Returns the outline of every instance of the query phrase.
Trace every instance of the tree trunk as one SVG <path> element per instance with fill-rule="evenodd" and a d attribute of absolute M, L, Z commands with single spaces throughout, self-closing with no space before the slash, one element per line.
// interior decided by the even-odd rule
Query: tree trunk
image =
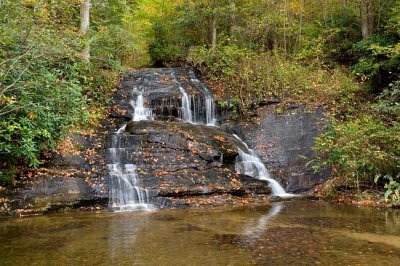
<path fill-rule="evenodd" d="M 236 6 L 234 1 L 232 0 L 231 0 L 230 5 L 230 17 L 229 28 L 228 33 L 230 38 L 234 37 L 233 36 L 234 27 L 236 22 L 235 12 Z"/>
<path fill-rule="evenodd" d="M 89 61 L 90 59 L 90 47 L 89 43 L 87 39 L 87 32 L 89 28 L 90 20 L 90 4 L 91 6 L 90 0 L 82 0 L 80 12 L 81 20 L 80 27 L 80 31 L 86 40 L 85 41 L 85 45 L 81 53 L 82 57 L 85 61 Z"/>
<path fill-rule="evenodd" d="M 288 15 L 287 10 L 288 2 L 289 1 L 285 0 L 284 5 L 284 14 L 283 31 L 284 47 L 284 51 L 285 57 L 287 54 L 287 31 L 286 24 L 287 26 Z"/>
<path fill-rule="evenodd" d="M 299 21 L 298 39 L 298 48 L 302 47 L 301 46 L 302 38 L 302 31 L 303 15 L 304 6 L 305 6 L 304 0 L 302 0 L 301 4 L 302 6 L 302 10 L 300 14 Z"/>
<path fill-rule="evenodd" d="M 212 30 L 211 47 L 212 51 L 214 52 L 216 48 L 217 40 L 217 16 L 215 13 L 212 18 Z"/>
<path fill-rule="evenodd" d="M 371 36 L 373 32 L 373 20 L 374 18 L 372 0 L 361 0 L 360 5 L 361 28 L 363 39 L 367 38 Z"/>

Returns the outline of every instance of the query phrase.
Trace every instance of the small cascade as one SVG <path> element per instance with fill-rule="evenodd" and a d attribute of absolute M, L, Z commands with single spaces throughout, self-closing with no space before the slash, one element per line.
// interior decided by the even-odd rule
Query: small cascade
<path fill-rule="evenodd" d="M 189 72 L 190 80 L 191 84 L 201 92 L 201 95 L 190 95 L 185 89 L 177 78 L 175 73 L 172 74 L 172 77 L 178 85 L 178 89 L 182 95 L 182 121 L 195 124 L 204 124 L 210 126 L 216 126 L 215 109 L 215 105 L 214 100 L 211 93 L 205 85 L 197 79 L 192 71 Z"/>
<path fill-rule="evenodd" d="M 144 121 L 153 120 L 152 116 L 152 112 L 151 108 L 145 108 L 144 105 L 144 98 L 142 93 L 139 93 L 137 96 L 136 102 L 131 101 L 131 104 L 134 109 L 133 121 Z"/>
<path fill-rule="evenodd" d="M 111 186 L 109 198 L 109 205 L 113 210 L 118 211 L 143 210 L 150 210 L 153 208 L 149 204 L 149 191 L 138 186 L 138 176 L 136 172 L 136 166 L 133 164 L 124 164 L 117 163 L 113 164 L 108 164 L 109 171 L 111 178 Z"/>
<path fill-rule="evenodd" d="M 215 109 L 215 104 L 213 98 L 209 95 L 207 95 L 206 98 L 206 124 L 210 126 L 216 126 Z"/>
<path fill-rule="evenodd" d="M 216 126 L 215 107 L 215 103 L 211 93 L 208 89 L 200 80 L 196 78 L 193 72 L 194 71 L 190 71 L 190 81 L 197 87 L 201 89 L 204 95 L 204 104 L 206 120 L 206 125 L 212 126 Z"/>
<path fill-rule="evenodd" d="M 118 129 L 116 133 L 117 135 L 123 133 L 125 131 L 127 124 L 125 124 L 120 128 Z"/>
<path fill-rule="evenodd" d="M 184 122 L 193 123 L 193 113 L 191 107 L 191 99 L 192 97 L 187 94 L 183 87 L 179 85 L 178 89 L 182 94 L 182 119 Z"/>
<path fill-rule="evenodd" d="M 139 186 L 140 184 L 136 170 L 136 165 L 129 163 L 124 163 L 125 148 L 121 147 L 120 143 L 125 131 L 127 125 L 125 124 L 113 135 L 111 137 L 111 148 L 108 149 L 108 153 L 111 163 L 107 164 L 110 177 L 109 206 L 115 211 L 149 210 L 153 210 L 154 208 L 150 203 L 149 191 Z M 151 116 L 145 115 L 140 111 L 137 116 L 143 119 Z M 138 106 L 140 106 L 140 100 L 138 100 Z M 135 110 L 135 117 L 136 115 L 136 108 Z"/>
<path fill-rule="evenodd" d="M 247 153 L 239 149 L 239 153 L 238 160 L 235 165 L 235 169 L 238 173 L 242 174 L 256 178 L 260 180 L 264 180 L 268 181 L 273 194 L 273 195 L 278 196 L 282 198 L 288 198 L 296 196 L 286 192 L 282 186 L 275 180 L 271 178 L 269 173 L 265 166 L 262 162 L 255 154 L 251 149 L 248 149 L 249 152 Z M 233 134 L 242 144 L 248 148 L 247 144 L 242 141 L 237 135 Z"/>

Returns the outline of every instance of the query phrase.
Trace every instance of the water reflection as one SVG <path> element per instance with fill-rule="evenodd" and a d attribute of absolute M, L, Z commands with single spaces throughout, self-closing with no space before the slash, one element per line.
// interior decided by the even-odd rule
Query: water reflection
<path fill-rule="evenodd" d="M 244 234 L 246 238 L 251 240 L 255 240 L 261 236 L 266 231 L 268 227 L 268 223 L 273 219 L 280 213 L 284 206 L 282 202 L 276 202 L 278 203 L 273 203 L 272 206 L 268 212 L 268 213 L 258 218 L 256 222 L 251 222 L 245 225 Z"/>
<path fill-rule="evenodd" d="M 139 212 L 135 213 L 114 213 L 111 218 L 106 220 L 107 224 L 106 236 L 109 252 L 107 259 L 110 265 L 120 265 L 126 262 L 126 258 L 129 258 L 137 264 L 144 265 L 145 263 L 140 257 L 137 247 L 140 243 L 140 238 L 145 238 L 150 226 L 152 217 L 146 212 Z"/>
<path fill-rule="evenodd" d="M 155 212 L 75 214 L 0 220 L 0 265 L 7 265 L 175 265 L 310 265 L 317 263 L 324 265 L 397 265 L 400 260 L 400 232 L 399 223 L 400 213 L 395 211 L 368 210 L 341 207 L 315 202 L 277 202 L 269 207 L 260 207 L 217 210 L 162 210 Z"/>

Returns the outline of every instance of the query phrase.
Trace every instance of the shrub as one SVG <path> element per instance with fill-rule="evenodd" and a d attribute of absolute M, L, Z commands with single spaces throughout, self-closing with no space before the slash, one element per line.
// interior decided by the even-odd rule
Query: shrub
<path fill-rule="evenodd" d="M 390 127 L 386 126 L 382 120 L 369 115 L 365 115 L 359 118 L 354 118 L 345 122 L 334 122 L 330 130 L 324 134 L 316 138 L 314 150 L 320 152 L 321 156 L 314 160 L 314 169 L 318 170 L 328 166 L 332 168 L 335 176 L 343 178 L 349 183 L 356 184 L 358 188 L 362 183 L 371 185 L 374 181 L 389 184 L 387 178 L 392 177 L 392 182 L 396 182 L 400 181 L 398 175 L 399 171 L 400 149 L 400 124 L 395 122 Z"/>
<path fill-rule="evenodd" d="M 355 93 L 359 90 L 359 86 L 345 71 L 338 67 L 331 69 L 322 68 L 319 64 L 315 64 L 303 65 L 295 60 L 286 58 L 276 52 L 271 52 L 258 54 L 247 49 L 240 48 L 234 44 L 227 46 L 218 46 L 215 52 L 211 51 L 203 46 L 192 49 L 188 58 L 191 63 L 198 68 L 210 79 L 223 83 L 227 92 L 234 96 L 239 97 L 241 104 L 241 110 L 243 110 L 252 104 L 269 97 L 276 97 L 305 104 L 307 106 L 329 106 L 339 108 L 343 105 L 349 105 L 353 100 Z"/>
<path fill-rule="evenodd" d="M 131 39 L 117 27 L 101 28 L 98 34 L 93 33 L 92 53 L 93 57 L 91 62 L 85 62 L 79 57 L 82 46 L 82 38 L 78 31 L 80 1 L 73 0 L 65 2 L 40 1 L 33 5 L 26 1 L 0 1 L 0 64 L 0 178 L 3 183 L 10 183 L 13 175 L 17 173 L 20 165 L 37 166 L 41 163 L 41 153 L 55 149 L 59 141 L 65 137 L 72 127 L 81 127 L 93 118 L 99 118 L 104 112 L 111 90 L 116 84 L 122 58 L 127 58 L 132 46 Z M 107 32 L 108 38 L 99 35 Z M 114 30 L 119 32 L 112 35 Z"/>

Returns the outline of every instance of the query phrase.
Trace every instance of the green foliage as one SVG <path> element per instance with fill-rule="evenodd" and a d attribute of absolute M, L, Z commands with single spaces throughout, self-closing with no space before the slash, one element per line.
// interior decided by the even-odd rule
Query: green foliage
<path fill-rule="evenodd" d="M 360 57 L 357 63 L 352 67 L 353 71 L 356 75 L 360 76 L 362 80 L 367 81 L 371 88 L 376 91 L 383 87 L 388 86 L 389 83 L 398 78 L 400 71 L 400 44 L 397 44 L 398 39 L 392 35 L 381 35 L 377 34 L 368 39 L 360 41 L 354 45 L 354 49 Z"/>
<path fill-rule="evenodd" d="M 385 176 L 386 182 L 384 187 L 386 190 L 384 197 L 387 202 L 388 200 L 391 204 L 396 205 L 400 205 L 400 174 L 398 174 L 396 178 L 396 179 L 389 175 Z"/>
<path fill-rule="evenodd" d="M 0 185 L 4 185 L 6 186 L 11 184 L 13 180 L 15 175 L 18 174 L 19 171 L 16 169 L 12 167 L 6 167 L 4 164 L 2 168 L 0 168 Z"/>
<path fill-rule="evenodd" d="M 388 85 L 390 86 L 386 89 L 379 95 L 377 103 L 373 104 L 373 110 L 387 120 L 399 120 L 400 114 L 400 80 L 395 82 Z"/>
<path fill-rule="evenodd" d="M 2 31 L 13 37 L 14 43 L 3 43 L 3 52 L 0 58 L 2 62 L 0 69 L 0 158 L 2 162 L 6 162 L 10 165 L 17 163 L 17 159 L 21 159 L 30 166 L 38 166 L 40 162 L 38 156 L 43 150 L 54 149 L 58 140 L 64 136 L 69 125 L 84 122 L 87 116 L 86 109 L 86 103 L 82 97 L 81 74 L 85 69 L 85 65 L 74 57 L 73 48 L 79 46 L 79 42 L 75 43 L 67 40 L 74 37 L 74 34 L 62 29 L 65 34 L 63 38 L 52 38 L 56 32 L 52 25 L 45 29 L 41 28 L 42 24 L 46 24 L 51 16 L 56 16 L 56 12 L 41 11 L 36 13 L 29 8 L 9 4 L 9 11 L 13 12 L 17 9 L 23 14 L 14 14 L 22 21 L 5 17 Z M 35 24 L 28 20 L 33 17 L 37 17 L 41 21 Z M 30 16 L 26 22 L 22 20 L 22 16 Z M 30 27 L 27 31 L 26 26 Z M 62 22 L 64 17 L 60 18 Z"/>
<path fill-rule="evenodd" d="M 10 183 L 13 175 L 17 173 L 15 165 L 24 164 L 37 167 L 41 162 L 40 157 L 43 152 L 54 150 L 60 140 L 66 136 L 72 127 L 82 126 L 101 117 L 110 98 L 110 93 L 117 81 L 118 72 L 124 68 L 120 65 L 131 63 L 135 45 L 131 37 L 132 34 L 123 22 L 126 16 L 125 9 L 115 8 L 116 1 L 105 2 L 93 7 L 93 28 L 90 33 L 91 37 L 92 58 L 91 62 L 84 62 L 80 57 L 80 52 L 83 46 L 83 39 L 78 30 L 80 1 L 76 0 L 60 2 L 47 0 L 29 0 L 25 1 L 0 1 L 0 68 L 0 163 L 1 167 L 0 176 L 3 184 Z"/>
<path fill-rule="evenodd" d="M 327 167 L 333 167 L 334 174 L 350 182 L 354 182 L 358 186 L 362 183 L 366 184 L 379 181 L 383 181 L 384 178 L 390 176 L 397 176 L 399 171 L 400 149 L 400 136 L 398 133 L 400 129 L 400 124 L 395 122 L 391 127 L 386 126 L 380 119 L 365 115 L 359 118 L 353 118 L 346 122 L 340 122 L 336 121 L 328 132 L 316 138 L 315 149 L 323 156 L 318 158 L 314 162 L 314 168 L 317 170 Z"/>
<path fill-rule="evenodd" d="M 344 105 L 348 105 L 353 98 L 359 87 L 352 78 L 339 68 L 331 70 L 322 68 L 317 64 L 304 65 L 292 59 L 288 59 L 275 52 L 258 54 L 246 48 L 240 48 L 234 44 L 227 46 L 218 46 L 214 52 L 203 46 L 192 49 L 188 57 L 189 62 L 198 68 L 211 79 L 223 83 L 234 96 L 238 97 L 240 103 L 240 110 L 244 110 L 253 104 L 270 97 L 289 98 L 293 101 L 304 103 L 310 106 L 317 106 L 329 104 L 333 107 L 340 108 Z"/>

